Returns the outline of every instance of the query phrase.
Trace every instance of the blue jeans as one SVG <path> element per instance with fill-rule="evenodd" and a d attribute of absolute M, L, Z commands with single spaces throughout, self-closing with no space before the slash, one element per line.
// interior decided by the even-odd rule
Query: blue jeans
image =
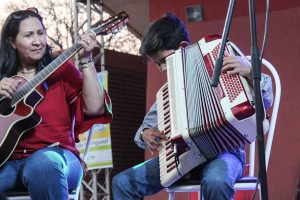
<path fill-rule="evenodd" d="M 199 179 L 201 179 L 203 194 L 206 200 L 228 200 L 233 198 L 234 192 L 233 186 L 236 180 L 242 176 L 244 169 L 245 154 L 243 150 L 231 153 L 225 153 L 213 160 L 196 168 L 200 171 Z M 114 176 L 112 183 L 112 194 L 114 200 L 140 200 L 144 196 L 151 195 L 156 193 L 163 189 L 163 187 L 160 183 L 159 162 L 158 156 L 126 170 Z"/>
<path fill-rule="evenodd" d="M 24 187 L 28 189 L 29 194 L 33 200 L 39 200 L 43 199 L 54 200 L 64 200 L 68 199 L 69 190 L 74 190 L 80 182 L 82 177 L 83 171 L 80 161 L 71 151 L 58 147 L 46 147 L 48 148 L 41 149 L 35 152 L 28 158 L 17 160 L 10 160 L 5 163 L 5 165 L 0 168 L 0 190 L 6 192 L 10 190 L 16 190 Z"/>

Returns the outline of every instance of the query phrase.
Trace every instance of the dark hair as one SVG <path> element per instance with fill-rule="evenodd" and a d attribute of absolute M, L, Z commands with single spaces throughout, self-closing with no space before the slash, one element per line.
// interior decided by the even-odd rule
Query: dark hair
<path fill-rule="evenodd" d="M 42 17 L 38 13 L 37 9 L 30 8 L 26 10 L 19 10 L 11 13 L 6 19 L 4 24 L 2 28 L 0 43 L 0 81 L 4 77 L 9 77 L 16 74 L 19 66 L 20 65 L 16 50 L 11 46 L 11 42 L 15 41 L 16 37 L 19 32 L 20 23 L 25 19 L 29 17 L 33 17 L 38 18 L 45 30 Z M 52 60 L 51 55 L 51 49 L 47 44 L 46 51 L 44 55 L 38 64 L 38 70 L 40 70 L 45 66 L 49 64 Z"/>
<path fill-rule="evenodd" d="M 184 41 L 190 42 L 189 35 L 184 24 L 178 17 L 170 13 L 165 15 L 161 18 L 154 22 L 150 24 L 148 30 L 143 38 L 140 49 L 139 50 L 140 54 L 145 55 L 152 55 L 156 53 L 161 50 L 168 50 L 173 49 L 177 50 L 179 47 L 181 42 Z"/>

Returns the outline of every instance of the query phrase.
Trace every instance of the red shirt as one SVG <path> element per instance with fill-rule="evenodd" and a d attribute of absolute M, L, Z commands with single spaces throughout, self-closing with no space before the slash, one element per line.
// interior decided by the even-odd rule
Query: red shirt
<path fill-rule="evenodd" d="M 59 142 L 59 146 L 68 149 L 77 155 L 80 155 L 75 147 L 75 141 L 78 141 L 78 135 L 89 129 L 92 124 L 101 123 L 110 123 L 112 119 L 111 109 L 110 108 L 111 103 L 106 91 L 105 94 L 106 111 L 102 116 L 90 118 L 84 115 L 83 110 L 83 99 L 81 91 L 83 83 L 81 73 L 74 66 L 71 62 L 67 62 L 63 65 L 46 80 L 46 87 L 44 97 L 36 107 L 34 111 L 42 117 L 42 122 L 32 129 L 24 133 L 10 159 L 18 159 L 27 157 L 36 150 L 46 147 L 54 143 Z"/>

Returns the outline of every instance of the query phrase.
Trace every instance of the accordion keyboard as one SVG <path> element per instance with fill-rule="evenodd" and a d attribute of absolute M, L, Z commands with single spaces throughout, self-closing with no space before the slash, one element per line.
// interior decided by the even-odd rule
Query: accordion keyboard
<path fill-rule="evenodd" d="M 184 175 L 200 164 L 206 161 L 203 155 L 196 155 L 192 150 L 188 148 L 183 140 L 182 140 L 180 149 L 173 145 L 172 139 L 172 134 L 170 121 L 170 111 L 168 93 L 168 86 L 166 83 L 159 91 L 157 94 L 157 106 L 158 128 L 160 131 L 164 131 L 164 133 L 167 139 L 165 141 L 161 141 L 162 147 L 159 152 L 160 176 L 161 184 L 165 187 L 169 186 Z"/>

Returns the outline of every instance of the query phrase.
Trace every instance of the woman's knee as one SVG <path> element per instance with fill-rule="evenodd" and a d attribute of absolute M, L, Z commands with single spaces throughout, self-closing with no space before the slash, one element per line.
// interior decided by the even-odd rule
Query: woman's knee
<path fill-rule="evenodd" d="M 42 151 L 34 153 L 31 157 L 28 158 L 24 167 L 23 173 L 23 177 L 26 179 L 30 179 L 34 178 L 35 180 L 38 176 L 42 177 L 46 176 L 54 178 L 57 175 L 62 176 L 60 175 L 65 174 L 65 162 L 62 156 L 56 151 L 46 150 L 48 151 Z"/>

